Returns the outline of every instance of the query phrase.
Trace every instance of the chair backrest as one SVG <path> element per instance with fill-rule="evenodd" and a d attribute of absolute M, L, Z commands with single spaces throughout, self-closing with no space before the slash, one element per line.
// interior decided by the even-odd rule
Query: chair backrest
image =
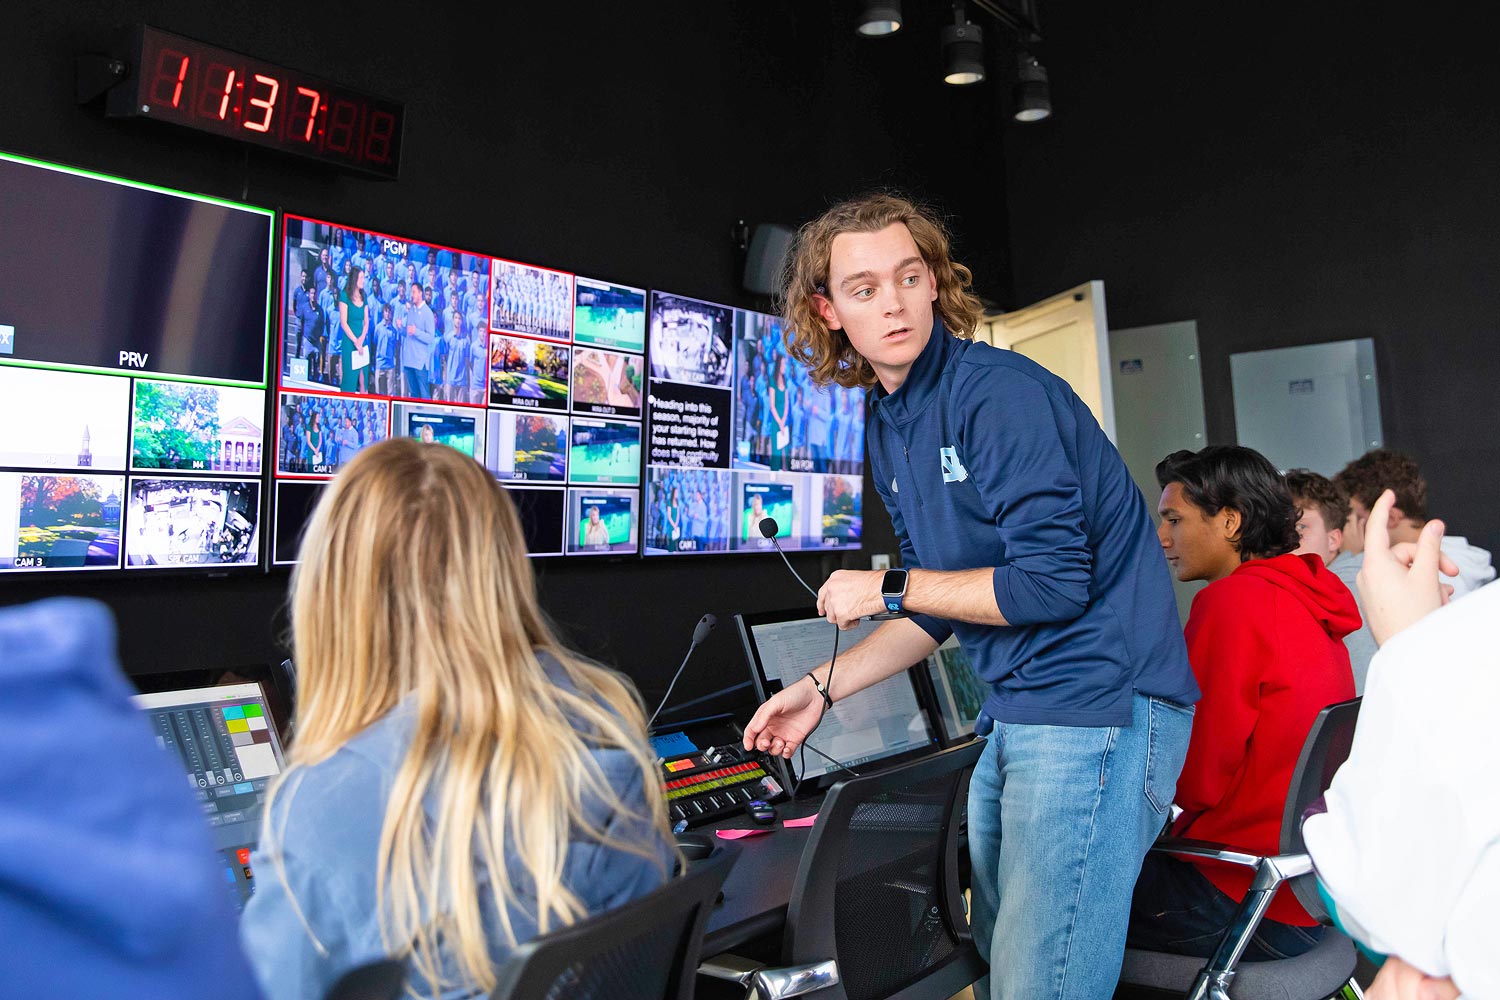
<path fill-rule="evenodd" d="M 404 962 L 396 959 L 384 959 L 350 969 L 337 980 L 324 996 L 324 1000 L 398 1000 L 402 995 L 406 980 L 406 967 Z"/>
<path fill-rule="evenodd" d="M 738 854 L 737 849 L 721 844 L 709 858 L 690 863 L 684 874 L 646 896 L 588 920 L 522 944 L 502 969 L 491 1000 L 604 1000 L 623 996 L 648 1000 L 691 1000 L 706 922 L 723 883 Z"/>
<path fill-rule="evenodd" d="M 804 853 L 791 894 L 783 958 L 793 964 L 836 959 L 842 981 L 826 991 L 830 1000 L 872 1000 L 910 996 L 949 996 L 984 974 L 984 964 L 972 942 L 959 890 L 958 831 L 967 797 L 968 780 L 986 741 L 976 740 L 884 771 L 838 782 L 828 793 Z"/>
<path fill-rule="evenodd" d="M 1301 820 L 1307 809 L 1327 791 L 1337 770 L 1348 759 L 1362 699 L 1355 699 L 1327 706 L 1319 712 L 1309 732 L 1292 777 L 1284 810 L 1279 849 L 1284 854 L 1304 853 L 1306 848 L 1301 829 Z M 1318 893 L 1314 874 L 1291 879 L 1290 887 L 1307 913 L 1321 922 L 1329 922 L 1326 909 Z"/>

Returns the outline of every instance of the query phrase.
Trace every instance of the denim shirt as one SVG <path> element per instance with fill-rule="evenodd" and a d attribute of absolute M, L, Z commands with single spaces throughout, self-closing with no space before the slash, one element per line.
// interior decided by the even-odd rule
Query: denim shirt
<path fill-rule="evenodd" d="M 301 1000 L 321 997 L 344 970 L 386 956 L 376 895 L 376 857 L 389 793 L 410 741 L 417 714 L 415 699 L 410 697 L 323 762 L 288 773 L 275 799 L 261 843 L 251 859 L 258 886 L 241 919 L 241 941 L 268 1000 Z M 580 897 L 591 914 L 607 911 L 654 890 L 667 880 L 670 846 L 664 834 L 595 805 L 589 816 L 614 839 L 655 846 L 656 858 L 609 849 L 575 831 L 565 863 L 563 884 Z M 655 787 L 644 789 L 638 769 L 623 750 L 594 750 L 600 769 L 627 806 L 643 815 L 646 794 L 657 794 Z M 478 888 L 494 966 L 502 964 L 511 950 L 493 912 L 494 898 L 487 875 L 480 869 Z M 513 905 L 508 911 L 518 942 L 536 936 L 535 913 Z M 510 879 L 525 897 L 525 871 L 512 858 Z M 285 881 L 271 853 L 278 843 L 282 846 Z M 443 954 L 443 967 L 450 977 L 458 968 L 452 954 Z M 460 987 L 441 994 L 447 1000 L 475 995 Z M 414 971 L 411 982 L 422 996 L 432 992 Z"/>

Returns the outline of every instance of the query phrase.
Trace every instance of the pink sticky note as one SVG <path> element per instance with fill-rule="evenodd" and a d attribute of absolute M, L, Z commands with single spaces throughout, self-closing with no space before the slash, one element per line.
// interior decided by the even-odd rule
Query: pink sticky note
<path fill-rule="evenodd" d="M 765 834 L 772 832 L 766 828 L 755 828 L 753 829 L 721 829 L 715 832 L 718 838 L 726 840 L 738 840 Z"/>
<path fill-rule="evenodd" d="M 783 825 L 787 828 L 795 828 L 810 827 L 814 825 L 817 819 L 817 814 L 812 816 L 786 820 Z"/>

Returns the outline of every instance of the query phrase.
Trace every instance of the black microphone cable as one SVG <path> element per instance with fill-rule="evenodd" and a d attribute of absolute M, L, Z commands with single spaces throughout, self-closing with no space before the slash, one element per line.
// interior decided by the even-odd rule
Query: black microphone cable
<path fill-rule="evenodd" d="M 798 766 L 803 776 L 806 772 L 805 754 L 808 749 L 855 777 L 860 775 L 847 765 L 811 746 L 808 741 L 820 726 L 831 704 L 830 699 L 824 696 L 817 721 L 800 743 Z M 780 527 L 773 517 L 765 516 L 758 524 L 759 532 L 770 541 L 794 577 L 816 600 L 818 595 L 795 570 L 776 539 Z M 838 653 L 840 629 L 835 624 L 835 633 L 829 673 L 824 685 L 824 690 L 831 691 L 834 672 Z M 791 793 L 794 799 L 804 779 L 794 771 Z"/>
<path fill-rule="evenodd" d="M 682 674 L 694 651 L 707 637 L 717 624 L 717 617 L 712 614 L 704 614 L 695 627 L 689 648 L 684 658 L 669 684 L 666 692 L 647 723 L 648 732 L 668 700 L 676 683 Z"/>
<path fill-rule="evenodd" d="M 767 516 L 761 519 L 757 526 L 761 534 L 769 540 L 793 576 L 816 601 L 818 597 L 818 592 L 808 584 L 797 572 L 790 562 L 785 553 L 780 547 L 777 538 L 779 527 L 778 523 L 773 517 Z"/>

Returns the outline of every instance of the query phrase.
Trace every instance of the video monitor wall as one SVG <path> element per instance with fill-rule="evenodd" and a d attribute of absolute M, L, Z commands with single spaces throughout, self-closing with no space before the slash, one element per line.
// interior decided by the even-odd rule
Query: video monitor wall
<path fill-rule="evenodd" d="M 637 552 L 646 292 L 563 272 L 289 215 L 284 228 L 273 563 L 295 563 L 299 537 L 323 484 L 364 447 L 396 434 L 453 447 L 485 464 L 517 502 L 532 556 L 633 553 Z"/>
<path fill-rule="evenodd" d="M 0 573 L 185 569 L 222 571 L 259 565 L 274 213 L 269 210 L 0 153 L 0 358 Z"/>
<path fill-rule="evenodd" d="M 787 353 L 778 317 L 653 291 L 650 318 L 650 381 L 648 394 L 645 547 L 647 556 L 770 550 L 772 543 L 759 530 L 764 517 L 776 520 L 776 542 L 788 550 L 857 548 L 861 545 L 865 399 L 864 391 L 813 385 L 807 370 Z"/>

